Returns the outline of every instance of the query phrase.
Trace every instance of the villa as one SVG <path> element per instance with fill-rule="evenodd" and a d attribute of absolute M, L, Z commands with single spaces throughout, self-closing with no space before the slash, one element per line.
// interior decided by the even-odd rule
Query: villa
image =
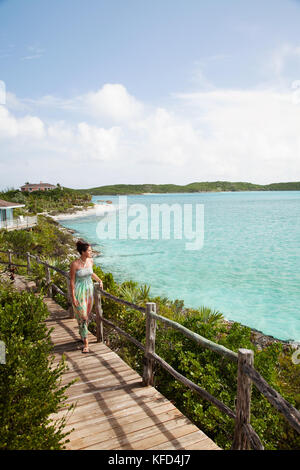
<path fill-rule="evenodd" d="M 21 186 L 21 191 L 25 191 L 29 192 L 41 190 L 42 191 L 47 191 L 55 189 L 58 186 L 47 183 L 40 182 L 39 184 L 34 184 L 26 183 L 25 185 Z"/>
<path fill-rule="evenodd" d="M 21 229 L 31 228 L 32 226 L 36 225 L 37 221 L 37 216 L 29 217 L 20 216 L 17 218 L 13 218 L 13 209 L 18 208 L 24 207 L 26 205 L 10 202 L 4 200 L 0 200 L 0 229 L 12 230 Z"/>

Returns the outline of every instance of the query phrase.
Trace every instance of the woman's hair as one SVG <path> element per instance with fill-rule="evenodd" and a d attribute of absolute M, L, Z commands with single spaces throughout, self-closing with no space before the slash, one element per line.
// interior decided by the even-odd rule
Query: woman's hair
<path fill-rule="evenodd" d="M 89 243 L 84 242 L 80 240 L 79 241 L 78 240 L 76 244 L 77 250 L 80 254 L 81 254 L 81 253 L 86 251 L 90 245 Z"/>

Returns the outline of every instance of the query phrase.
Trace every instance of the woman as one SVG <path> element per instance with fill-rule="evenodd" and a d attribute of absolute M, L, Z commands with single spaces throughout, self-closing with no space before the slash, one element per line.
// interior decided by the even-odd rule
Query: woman
<path fill-rule="evenodd" d="M 88 325 L 93 304 L 93 285 L 92 278 L 99 282 L 100 287 L 103 289 L 103 285 L 102 281 L 93 271 L 93 262 L 91 246 L 87 243 L 78 240 L 77 245 L 77 249 L 80 254 L 80 257 L 72 262 L 70 268 L 70 281 L 72 300 L 75 317 L 78 323 L 80 336 L 84 344 L 83 353 L 89 353 L 88 342 Z"/>

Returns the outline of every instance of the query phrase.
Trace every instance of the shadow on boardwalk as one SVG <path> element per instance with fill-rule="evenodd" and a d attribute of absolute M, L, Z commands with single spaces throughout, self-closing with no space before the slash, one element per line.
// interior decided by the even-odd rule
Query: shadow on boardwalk
<path fill-rule="evenodd" d="M 219 450 L 218 446 L 193 424 L 168 400 L 152 386 L 143 387 L 141 376 L 133 370 L 115 353 L 103 343 L 97 343 L 95 337 L 89 332 L 90 354 L 83 354 L 76 320 L 69 318 L 68 313 L 47 296 L 44 300 L 50 314 L 46 322 L 47 326 L 55 329 L 51 334 L 56 364 L 64 355 L 69 369 L 63 375 L 62 386 L 76 377 L 76 382 L 67 390 L 68 404 L 76 403 L 75 409 L 70 416 L 65 408 L 51 418 L 55 420 L 67 415 L 66 431 L 73 430 L 68 437 L 70 441 L 67 445 L 67 449 L 121 450 L 193 450 Z M 19 275 L 15 282 L 18 289 L 32 288 Z"/>

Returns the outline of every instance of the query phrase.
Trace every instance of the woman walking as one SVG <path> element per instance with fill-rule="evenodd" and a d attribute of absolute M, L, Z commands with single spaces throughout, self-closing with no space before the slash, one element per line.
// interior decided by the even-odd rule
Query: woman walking
<path fill-rule="evenodd" d="M 103 285 L 102 281 L 93 271 L 93 262 L 91 246 L 87 243 L 78 240 L 77 245 L 77 249 L 80 254 L 80 257 L 72 262 L 70 268 L 70 283 L 73 307 L 75 316 L 78 323 L 80 336 L 84 344 L 83 353 L 89 353 L 88 340 L 88 324 L 90 320 L 91 311 L 93 306 L 93 283 L 92 278 L 97 281 L 103 290 Z"/>

